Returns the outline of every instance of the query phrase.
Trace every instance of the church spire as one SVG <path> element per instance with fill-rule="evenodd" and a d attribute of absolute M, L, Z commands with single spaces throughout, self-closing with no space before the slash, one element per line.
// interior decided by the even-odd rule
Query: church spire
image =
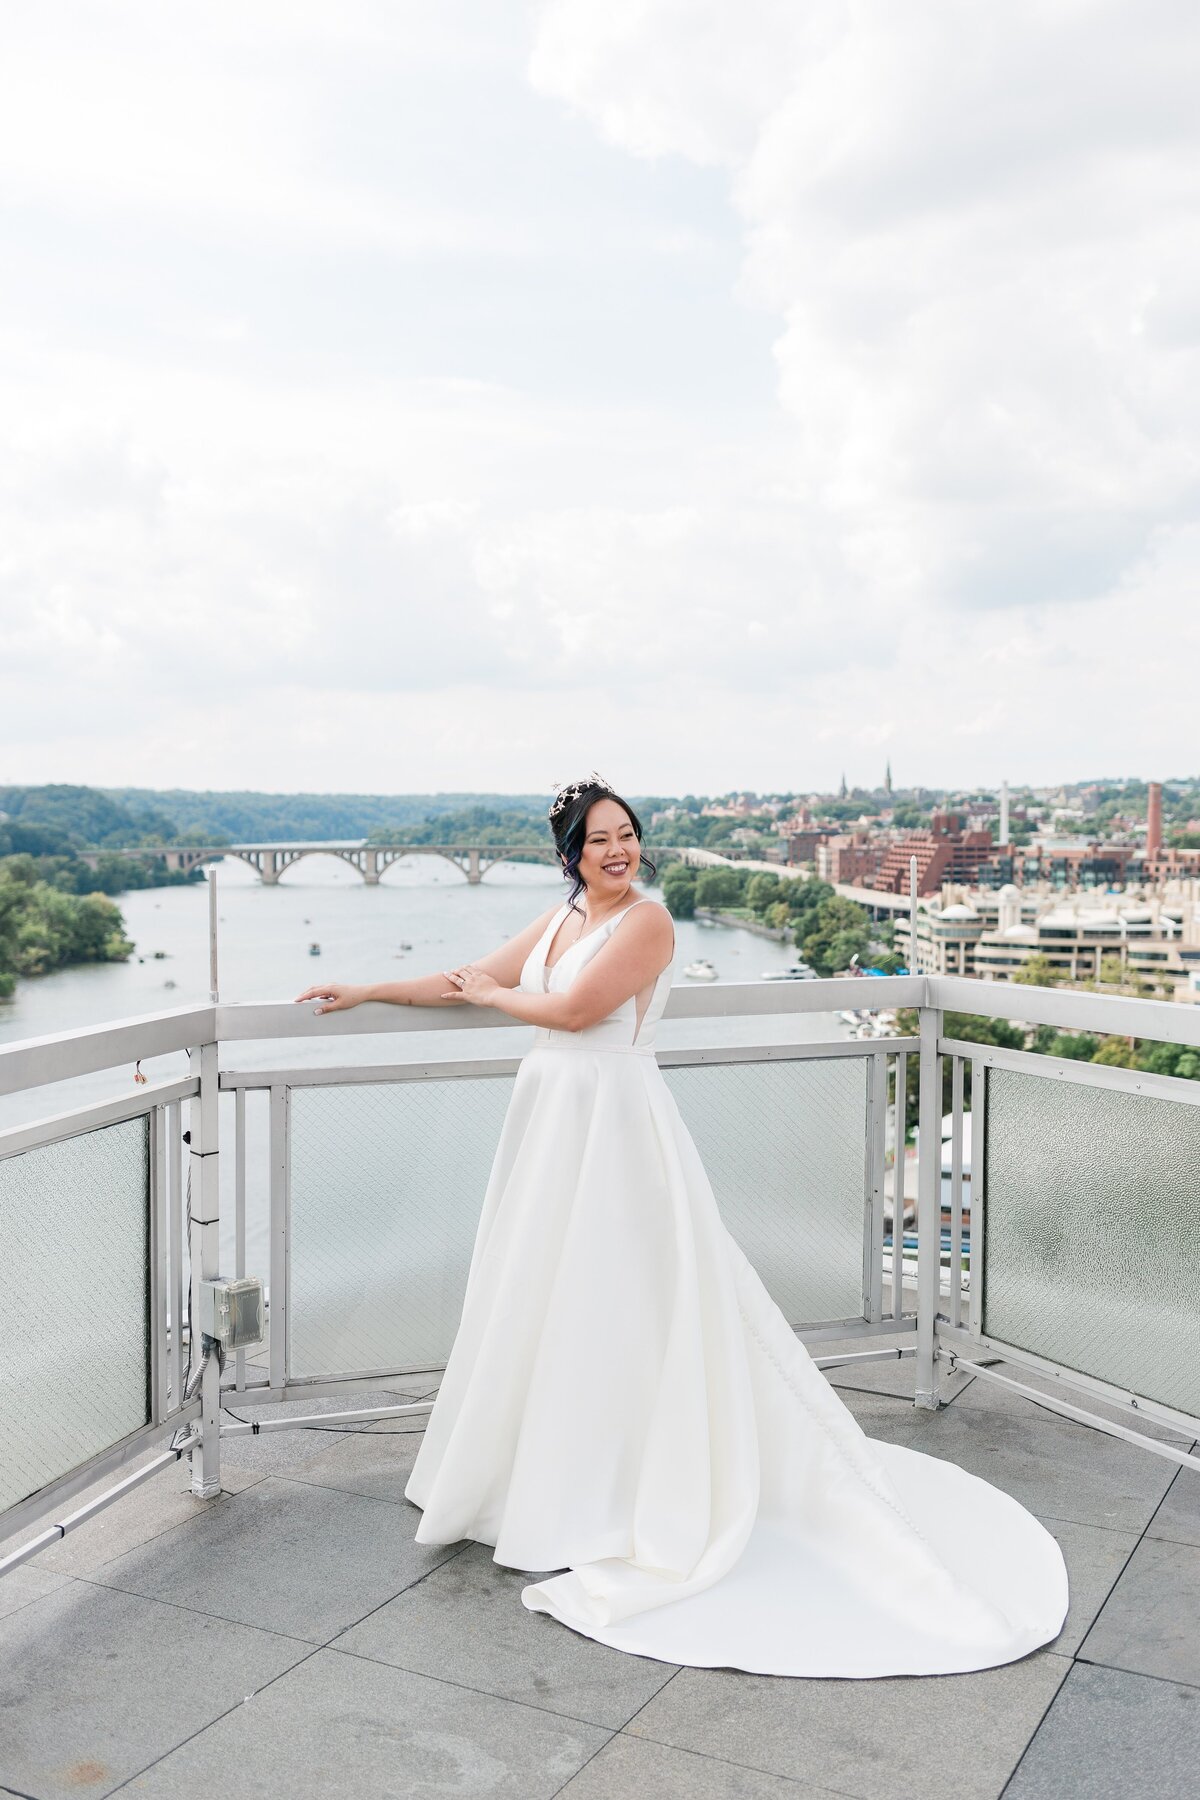
<path fill-rule="evenodd" d="M 884 784 L 886 793 L 890 795 L 893 791 L 892 776 L 890 764 L 890 758 L 888 758 L 886 763 L 885 780 Z"/>

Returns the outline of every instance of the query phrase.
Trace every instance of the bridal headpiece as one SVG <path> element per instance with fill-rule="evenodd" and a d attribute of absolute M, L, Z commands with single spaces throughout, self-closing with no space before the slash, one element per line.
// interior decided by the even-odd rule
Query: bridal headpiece
<path fill-rule="evenodd" d="M 599 787 L 608 792 L 612 792 L 608 783 L 594 770 L 586 780 L 565 784 L 556 784 L 556 793 L 548 811 L 548 818 L 551 824 L 555 823 L 571 802 L 575 800 L 587 789 L 594 786 Z"/>

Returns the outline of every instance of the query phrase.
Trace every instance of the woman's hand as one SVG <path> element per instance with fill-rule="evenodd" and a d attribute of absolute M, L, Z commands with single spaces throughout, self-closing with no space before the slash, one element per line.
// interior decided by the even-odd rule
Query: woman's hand
<path fill-rule="evenodd" d="M 361 987 L 337 983 L 325 983 L 310 988 L 295 999 L 297 1003 L 315 999 L 321 1000 L 325 1003 L 314 1008 L 316 1014 L 353 1008 L 362 1002 L 364 991 Z"/>
<path fill-rule="evenodd" d="M 443 972 L 454 985 L 449 993 L 443 994 L 442 998 L 458 997 L 480 1006 L 487 1006 L 493 1004 L 493 998 L 500 990 L 500 984 L 490 975 L 470 965 L 464 965 L 454 970 Z"/>

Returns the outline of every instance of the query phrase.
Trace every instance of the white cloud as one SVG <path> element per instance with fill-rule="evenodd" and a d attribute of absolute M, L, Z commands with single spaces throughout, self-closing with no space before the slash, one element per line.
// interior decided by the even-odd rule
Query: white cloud
<path fill-rule="evenodd" d="M 828 598 L 871 622 L 902 611 L 925 631 L 967 640 L 990 629 L 969 616 L 992 607 L 1069 623 L 1082 658 L 1088 630 L 1136 630 L 1154 560 L 1174 537 L 1178 555 L 1192 542 L 1200 457 L 1200 242 L 1193 228 L 1200 191 L 1200 18 L 1191 7 L 1031 0 L 989 12 L 966 6 L 897 7 L 883 0 L 781 7 L 767 1 L 682 8 L 672 0 L 635 0 L 600 10 L 581 0 L 551 0 L 530 66 L 538 87 L 571 103 L 635 156 L 675 154 L 725 166 L 744 231 L 743 293 L 778 314 L 779 396 L 796 429 L 786 459 L 791 494 L 811 538 L 823 543 Z M 1180 591 L 1159 599 L 1174 645 L 1196 647 L 1196 609 Z M 1120 656 L 1079 708 L 1117 712 L 1128 662 Z M 1184 711 L 1173 720 L 1178 756 L 1188 751 Z M 1140 738 L 1121 705 L 1131 755 Z"/>
<path fill-rule="evenodd" d="M 0 94 L 0 179 L 10 203 L 0 291 L 0 713 L 0 779 L 155 780 L 236 787 L 544 786 L 579 762 L 643 791 L 874 780 L 889 754 L 898 782 L 1187 770 L 1197 632 L 1200 292 L 1194 92 L 1200 23 L 1183 5 L 1018 0 L 1002 10 L 850 0 L 552 0 L 526 36 L 522 15 L 474 1 L 176 9 L 79 1 L 68 9 L 13 6 Z"/>

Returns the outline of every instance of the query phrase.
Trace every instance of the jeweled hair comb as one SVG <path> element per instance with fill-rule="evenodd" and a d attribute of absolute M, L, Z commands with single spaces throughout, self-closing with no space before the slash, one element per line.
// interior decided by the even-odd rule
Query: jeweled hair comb
<path fill-rule="evenodd" d="M 582 781 L 561 785 L 556 784 L 556 795 L 548 810 L 548 819 L 554 823 L 570 803 L 575 800 L 587 789 L 594 786 L 612 793 L 608 783 L 596 771 L 592 771 L 590 777 Z"/>

